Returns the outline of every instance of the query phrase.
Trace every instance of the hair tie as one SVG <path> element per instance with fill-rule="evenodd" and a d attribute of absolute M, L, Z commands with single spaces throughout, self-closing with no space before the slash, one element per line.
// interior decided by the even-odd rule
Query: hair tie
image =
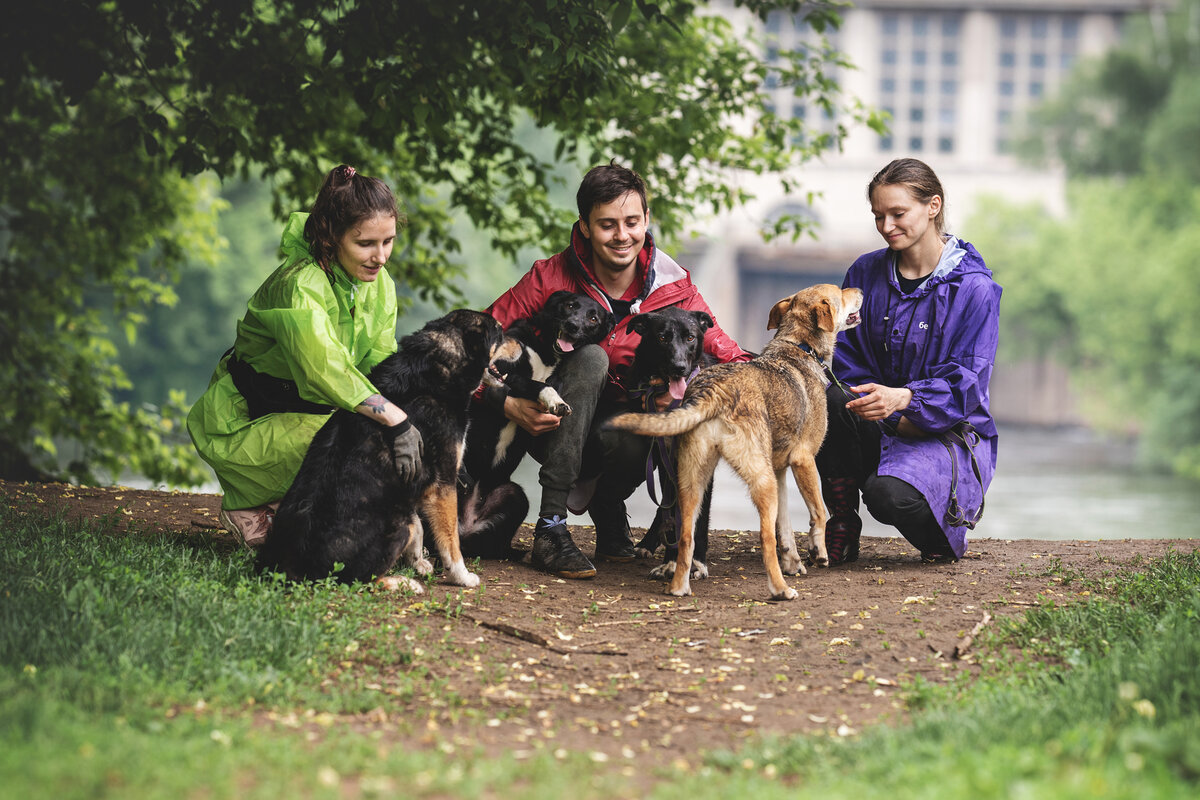
<path fill-rule="evenodd" d="M 347 181 L 354 177 L 356 173 L 356 170 L 353 166 L 343 165 L 338 168 L 342 179 Z"/>

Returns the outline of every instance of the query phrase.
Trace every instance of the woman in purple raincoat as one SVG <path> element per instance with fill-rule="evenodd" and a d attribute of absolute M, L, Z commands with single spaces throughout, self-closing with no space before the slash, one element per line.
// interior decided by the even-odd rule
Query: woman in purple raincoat
<path fill-rule="evenodd" d="M 1000 289 L 974 246 L 944 232 L 944 192 L 931 167 L 915 159 L 897 159 L 873 176 L 867 192 L 877 228 L 889 247 L 858 257 L 842 284 L 863 290 L 862 325 L 840 334 L 832 368 L 837 379 L 828 389 L 829 431 L 817 459 L 829 514 L 825 535 L 831 564 L 856 560 L 862 521 L 858 513 L 860 493 L 873 518 L 895 527 L 928 561 L 957 560 L 966 552 L 966 531 L 977 523 L 996 464 L 997 430 L 989 409 L 989 384 L 997 348 Z"/>

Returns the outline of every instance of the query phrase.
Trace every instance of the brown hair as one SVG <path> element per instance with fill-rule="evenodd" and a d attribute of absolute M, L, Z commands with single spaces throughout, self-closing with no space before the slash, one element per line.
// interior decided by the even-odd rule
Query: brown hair
<path fill-rule="evenodd" d="M 615 159 L 608 164 L 594 167 L 585 174 L 577 193 L 577 205 L 580 217 L 585 222 L 589 221 L 590 212 L 597 205 L 613 201 L 631 191 L 636 192 L 641 199 L 643 214 L 648 210 L 646 188 L 642 178 L 633 170 L 616 164 Z"/>
<path fill-rule="evenodd" d="M 877 172 L 867 186 L 867 201 L 873 201 L 873 192 L 877 187 L 887 185 L 902 185 L 908 188 L 914 197 L 923 204 L 928 204 L 935 195 L 941 198 L 941 206 L 934 220 L 936 230 L 940 234 L 944 233 L 946 197 L 940 181 L 932 169 L 922 161 L 912 158 L 895 159 Z"/>
<path fill-rule="evenodd" d="M 406 221 L 399 211 L 392 191 L 382 180 L 362 175 L 353 167 L 343 164 L 331 170 L 322 184 L 305 225 L 304 236 L 314 261 L 327 273 L 336 258 L 339 242 L 346 232 L 359 222 L 378 216 L 392 216 L 400 227 Z"/>

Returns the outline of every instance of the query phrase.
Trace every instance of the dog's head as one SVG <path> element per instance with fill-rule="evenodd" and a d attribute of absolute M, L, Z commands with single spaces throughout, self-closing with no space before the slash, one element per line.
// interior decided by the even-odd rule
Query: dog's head
<path fill-rule="evenodd" d="M 504 334 L 492 349 L 488 366 L 484 376 L 484 383 L 493 387 L 498 387 L 504 385 L 506 376 L 525 355 L 524 345 L 517 339 Z"/>
<path fill-rule="evenodd" d="M 547 300 L 543 308 L 536 317 L 536 322 L 543 335 L 554 337 L 556 352 L 560 355 L 571 352 L 582 345 L 598 343 L 611 332 L 614 326 L 613 314 L 589 295 L 562 290 L 553 293 Z"/>
<path fill-rule="evenodd" d="M 630 330 L 641 335 L 630 369 L 630 375 L 666 384 L 673 399 L 682 399 L 687 381 L 701 364 L 705 333 L 715 325 L 710 315 L 702 311 L 691 311 L 669 306 L 660 310 L 637 315 L 627 324 Z"/>
<path fill-rule="evenodd" d="M 778 330 L 777 336 L 783 334 L 794 335 L 801 340 L 807 338 L 805 334 L 818 334 L 822 332 L 833 334 L 855 327 L 862 321 L 859 315 L 863 300 L 862 291 L 856 288 L 841 289 L 833 284 L 817 284 L 779 301 L 770 309 L 767 330 Z"/>

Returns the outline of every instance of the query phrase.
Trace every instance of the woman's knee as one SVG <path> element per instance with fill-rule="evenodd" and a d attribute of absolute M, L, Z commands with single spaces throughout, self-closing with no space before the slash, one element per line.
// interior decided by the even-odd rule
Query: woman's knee
<path fill-rule="evenodd" d="M 873 517 L 885 524 L 899 526 L 909 522 L 917 521 L 927 515 L 931 517 L 932 513 L 924 496 L 912 485 L 895 477 L 875 474 L 866 480 L 862 488 L 863 501 Z"/>

